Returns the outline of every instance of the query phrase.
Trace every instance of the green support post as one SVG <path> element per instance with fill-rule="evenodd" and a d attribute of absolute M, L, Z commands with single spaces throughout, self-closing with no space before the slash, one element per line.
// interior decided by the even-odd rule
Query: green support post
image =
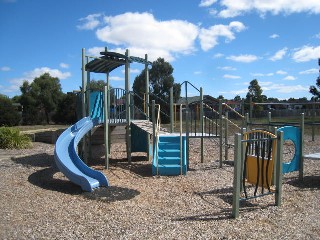
<path fill-rule="evenodd" d="M 153 153 L 154 155 L 155 145 L 156 140 L 155 142 L 156 125 L 155 110 L 155 100 L 152 100 L 152 117 L 153 133 L 153 143 L 152 141 L 153 147 Z"/>
<path fill-rule="evenodd" d="M 130 115 L 131 111 L 130 96 L 130 64 L 129 57 L 130 55 L 129 50 L 126 50 L 126 54 L 127 58 L 125 66 L 125 86 L 126 96 L 125 94 L 126 100 L 126 119 L 127 123 L 126 134 L 126 146 L 128 163 L 131 164 L 131 120 Z"/>
<path fill-rule="evenodd" d="M 219 126 L 220 124 L 219 129 L 219 143 L 220 147 L 219 145 L 220 150 L 218 151 L 220 151 L 219 156 L 219 167 L 222 168 L 222 166 L 223 160 L 222 162 L 223 156 L 223 128 L 222 111 L 222 101 L 223 100 L 219 99 Z"/>
<path fill-rule="evenodd" d="M 276 158 L 277 164 L 275 164 L 276 179 L 276 183 L 275 202 L 276 206 L 280 206 L 281 205 L 282 189 L 282 176 L 283 178 L 282 170 L 282 166 L 283 150 L 283 146 L 284 142 L 283 137 L 284 135 L 282 131 L 278 131 L 277 134 L 277 147 Z"/>
<path fill-rule="evenodd" d="M 271 123 L 272 119 L 272 115 L 271 112 L 268 112 L 268 131 L 270 131 L 271 133 L 272 129 Z"/>
<path fill-rule="evenodd" d="M 173 133 L 174 129 L 174 117 L 173 102 L 173 87 L 171 87 L 170 90 L 170 132 Z"/>
<path fill-rule="evenodd" d="M 224 118 L 225 122 L 224 120 L 225 132 L 224 136 L 225 138 L 225 158 L 224 158 L 226 162 L 228 159 L 228 133 L 229 129 L 228 118 L 228 112 L 226 112 L 225 115 L 225 120 Z"/>
<path fill-rule="evenodd" d="M 200 122 L 200 126 L 201 138 L 201 163 L 205 162 L 204 161 L 204 141 L 203 137 L 204 129 L 204 125 L 203 121 L 204 121 L 203 115 L 204 117 L 203 108 L 203 90 L 201 86 L 200 88 L 200 120 L 199 118 Z"/>
<path fill-rule="evenodd" d="M 301 134 L 300 139 L 301 143 L 300 150 L 301 154 L 299 170 L 299 179 L 302 180 L 303 180 L 304 164 L 304 156 L 303 152 L 304 146 L 304 113 L 302 113 L 301 116 L 300 122 Z"/>
<path fill-rule="evenodd" d="M 250 97 L 249 106 L 249 116 L 251 120 L 253 117 L 253 106 L 252 97 Z"/>
<path fill-rule="evenodd" d="M 232 215 L 235 219 L 239 217 L 240 196 L 241 176 L 241 168 L 242 170 L 241 161 L 241 134 L 237 133 L 236 135 L 235 133 L 234 160 L 234 170 L 233 189 L 233 200 Z"/>
<path fill-rule="evenodd" d="M 146 112 L 147 120 L 150 120 L 150 116 L 149 103 L 150 100 L 149 95 L 149 75 L 148 60 L 148 56 L 149 55 L 145 54 L 145 80 L 146 78 L 145 87 L 145 92 L 146 96 L 145 101 L 145 108 Z M 148 148 L 147 153 L 147 159 L 150 160 L 150 136 L 151 135 L 147 134 L 147 144 Z"/>
<path fill-rule="evenodd" d="M 105 169 L 109 169 L 109 123 L 109 110 L 108 93 L 109 91 L 108 86 L 104 86 L 104 133 L 105 151 Z"/>

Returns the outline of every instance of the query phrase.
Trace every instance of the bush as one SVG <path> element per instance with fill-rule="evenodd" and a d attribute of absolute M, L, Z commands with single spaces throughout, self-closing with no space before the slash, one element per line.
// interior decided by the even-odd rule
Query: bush
<path fill-rule="evenodd" d="M 31 140 L 27 135 L 21 134 L 20 135 L 20 131 L 18 128 L 8 127 L 0 127 L 0 148 L 5 149 L 19 149 L 28 148 L 32 146 Z"/>
<path fill-rule="evenodd" d="M 4 95 L 0 94 L 0 126 L 13 126 L 18 125 L 21 120 L 21 116 L 15 108 L 12 103 L 11 99 L 10 99 Z"/>

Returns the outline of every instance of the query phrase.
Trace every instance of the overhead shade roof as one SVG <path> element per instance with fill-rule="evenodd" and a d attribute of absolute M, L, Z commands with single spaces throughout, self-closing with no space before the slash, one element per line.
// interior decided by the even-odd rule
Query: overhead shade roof
<path fill-rule="evenodd" d="M 118 53 L 114 52 L 110 52 L 104 51 L 106 52 L 100 52 L 100 54 L 104 56 L 94 59 L 85 65 L 85 70 L 88 71 L 96 73 L 109 73 L 115 69 L 123 65 L 125 65 L 126 61 L 129 60 L 129 62 L 134 62 L 152 65 L 152 62 L 146 60 L 142 58 L 131 56 L 129 58 L 125 55 Z"/>
<path fill-rule="evenodd" d="M 128 59 L 126 55 L 121 54 L 113 52 L 103 52 L 99 53 L 104 56 L 94 59 L 85 65 L 85 70 L 88 71 L 96 73 L 108 73 L 121 66 L 125 64 L 127 59 Z"/>

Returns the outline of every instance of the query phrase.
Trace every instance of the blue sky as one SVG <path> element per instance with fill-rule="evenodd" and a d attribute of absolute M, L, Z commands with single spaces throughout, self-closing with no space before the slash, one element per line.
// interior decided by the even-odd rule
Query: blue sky
<path fill-rule="evenodd" d="M 176 82 L 189 81 L 198 87 L 203 87 L 204 93 L 217 97 L 222 94 L 225 98 L 231 99 L 238 95 L 245 98 L 250 80 L 257 79 L 266 96 L 282 99 L 306 97 L 310 100 L 309 86 L 315 85 L 319 72 L 317 60 L 320 56 L 320 1 L 316 0 L 267 0 L 192 0 L 188 1 L 184 0 L 67 0 L 0 0 L 0 93 L 11 97 L 22 94 L 19 89 L 24 79 L 30 81 L 45 72 L 59 78 L 64 92 L 78 90 L 81 83 L 81 49 L 85 48 L 88 55 L 99 56 L 99 52 L 106 46 L 111 51 L 124 53 L 127 48 L 133 56 L 143 57 L 146 52 L 152 61 L 162 57 L 174 66 L 174 77 Z M 124 68 L 119 68 L 110 74 L 112 87 L 124 87 Z M 136 75 L 140 73 L 143 67 L 138 64 L 132 64 L 130 77 L 131 85 Z M 94 80 L 105 79 L 104 74 L 91 74 Z"/>

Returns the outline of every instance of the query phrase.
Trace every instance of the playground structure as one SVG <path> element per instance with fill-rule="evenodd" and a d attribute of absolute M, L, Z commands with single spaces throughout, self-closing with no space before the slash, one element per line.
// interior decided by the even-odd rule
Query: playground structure
<path fill-rule="evenodd" d="M 219 166 L 222 167 L 224 151 L 226 161 L 228 157 L 228 150 L 232 144 L 228 143 L 228 130 L 230 125 L 236 128 L 239 133 L 248 124 L 246 117 L 222 101 L 211 101 L 204 97 L 202 88 L 198 89 L 189 82 L 183 82 L 180 86 L 185 88 L 185 95 L 184 102 L 179 104 L 173 103 L 173 90 L 170 91 L 170 101 L 158 100 L 161 104 L 156 104 L 156 98 L 152 97 L 154 99 L 150 103 L 148 67 L 150 63 L 146 54 L 144 59 L 130 56 L 128 49 L 124 55 L 105 50 L 100 58 L 87 56 L 83 48 L 82 67 L 81 110 L 82 118 L 61 135 L 56 144 L 55 153 L 55 160 L 60 170 L 73 182 L 81 186 L 84 191 L 91 191 L 96 187 L 109 185 L 107 178 L 89 168 L 85 164 L 90 156 L 91 137 L 97 126 L 104 125 L 105 169 L 109 169 L 109 158 L 111 141 L 110 132 L 115 128 L 125 125 L 125 140 L 128 163 L 131 164 L 131 152 L 146 152 L 148 157 L 152 156 L 152 175 L 175 175 L 186 174 L 189 167 L 189 139 L 194 138 L 199 138 L 201 147 L 201 162 L 205 161 L 203 155 L 205 138 L 219 141 Z M 146 82 L 145 96 L 140 96 L 129 89 L 130 83 L 129 74 L 131 61 L 145 64 Z M 109 73 L 120 66 L 125 66 L 125 89 L 115 88 L 110 88 Z M 102 73 L 106 74 L 106 85 L 103 92 L 90 92 L 90 72 Z M 161 114 L 166 115 L 170 120 L 169 130 L 164 131 L 160 125 Z M 188 102 L 188 92 L 190 87 L 199 93 L 198 100 Z M 229 113 L 236 115 L 241 122 L 238 126 L 228 118 Z M 143 102 L 143 109 L 139 108 L 133 103 L 138 100 Z M 78 144 L 82 138 L 82 143 L 79 148 L 84 164 L 77 153 Z M 162 106 L 168 104 L 169 113 L 164 112 Z M 175 132 L 175 128 L 179 128 L 180 132 Z M 179 125 L 175 124 L 179 117 Z M 300 133 L 300 137 L 304 135 Z"/>

